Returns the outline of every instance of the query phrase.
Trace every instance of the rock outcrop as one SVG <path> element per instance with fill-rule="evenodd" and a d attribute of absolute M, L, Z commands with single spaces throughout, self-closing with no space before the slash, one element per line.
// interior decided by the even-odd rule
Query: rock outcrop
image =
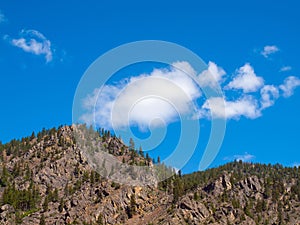
<path fill-rule="evenodd" d="M 40 132 L 37 136 L 33 135 L 20 141 L 16 141 L 0 146 L 1 155 L 0 168 L 0 224 L 93 224 L 219 224 L 288 224 L 292 225 L 300 224 L 300 190 L 297 178 L 300 174 L 299 168 L 285 170 L 279 166 L 249 165 L 236 162 L 224 169 L 218 168 L 203 172 L 199 176 L 194 174 L 174 177 L 169 178 L 166 183 L 160 184 L 153 182 L 149 185 L 129 185 L 116 182 L 97 172 L 89 162 L 81 147 L 88 144 L 86 134 L 80 133 L 82 143 L 78 143 L 78 139 L 74 133 L 75 126 L 65 126 L 58 129 Z M 98 137 L 97 145 L 113 156 L 122 163 L 135 164 L 147 166 L 150 171 L 153 166 L 152 162 L 128 148 L 121 140 L 106 133 L 103 137 Z M 174 198 L 176 185 L 181 185 L 177 192 L 178 196 Z M 196 175 L 203 180 L 198 182 L 192 179 Z M 196 185 L 187 184 L 192 180 Z"/>

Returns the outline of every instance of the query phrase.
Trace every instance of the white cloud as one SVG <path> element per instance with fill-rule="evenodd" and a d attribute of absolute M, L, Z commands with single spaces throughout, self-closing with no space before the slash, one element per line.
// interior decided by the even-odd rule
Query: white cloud
<path fill-rule="evenodd" d="M 222 68 L 217 66 L 214 62 L 209 62 L 208 65 L 208 69 L 199 74 L 198 79 L 199 77 L 199 82 L 202 87 L 207 87 L 216 88 L 217 86 L 218 85 L 222 83 L 224 75 L 226 75 L 226 73 Z"/>
<path fill-rule="evenodd" d="M 285 66 L 281 68 L 280 71 L 280 72 L 284 72 L 292 70 L 292 67 L 290 66 Z"/>
<path fill-rule="evenodd" d="M 265 85 L 260 91 L 261 97 L 261 101 L 260 99 L 261 105 L 261 109 L 264 109 L 269 107 L 273 105 L 278 98 L 279 96 L 279 92 L 278 88 L 273 85 Z"/>
<path fill-rule="evenodd" d="M 261 54 L 266 58 L 268 58 L 270 55 L 275 53 L 279 51 L 279 48 L 277 46 L 273 45 L 268 45 L 266 46 L 265 46 L 263 50 L 262 49 Z"/>
<path fill-rule="evenodd" d="M 175 68 L 181 70 L 186 73 L 186 74 L 190 76 L 194 76 L 196 75 L 196 71 L 194 69 L 188 62 L 184 61 L 179 61 L 175 62 L 171 65 Z"/>
<path fill-rule="evenodd" d="M 225 95 L 225 100 L 220 97 L 216 97 L 210 98 L 204 102 L 201 109 L 199 113 L 200 118 L 213 116 L 217 118 L 230 119 L 238 119 L 242 117 L 253 119 L 257 118 L 261 116 L 263 110 L 270 107 L 275 104 L 276 100 L 281 96 L 286 97 L 290 97 L 293 93 L 296 87 L 300 86 L 300 80 L 296 77 L 289 77 L 285 79 L 283 84 L 279 86 L 271 85 L 264 85 L 260 90 L 260 97 L 255 92 L 255 95 L 244 94 L 244 93 L 238 96 L 233 100 L 227 100 Z"/>
<path fill-rule="evenodd" d="M 0 23 L 5 22 L 6 21 L 6 17 L 5 16 L 1 11 L 0 9 Z"/>
<path fill-rule="evenodd" d="M 15 39 L 10 40 L 10 43 L 15 46 L 20 48 L 26 52 L 28 52 L 37 55 L 44 55 L 47 62 L 51 62 L 53 55 L 51 47 L 51 42 L 42 34 L 38 31 L 34 30 L 22 30 L 20 34 L 21 38 Z"/>
<path fill-rule="evenodd" d="M 247 118 L 254 119 L 262 115 L 261 114 L 256 98 L 255 100 L 252 96 L 244 96 L 234 101 L 227 101 L 220 97 L 213 97 L 205 101 L 205 102 L 202 107 L 202 110 L 210 111 L 213 117 L 217 118 L 228 119 L 238 119 L 243 116 Z"/>
<path fill-rule="evenodd" d="M 257 90 L 263 86 L 264 82 L 263 78 L 256 75 L 253 68 L 250 64 L 246 63 L 246 64 L 238 69 L 236 73 L 236 77 L 228 84 L 226 88 L 231 89 L 239 89 L 243 90 L 244 93 L 253 92 L 257 91 Z"/>
<path fill-rule="evenodd" d="M 255 156 L 246 152 L 244 154 L 240 155 L 228 156 L 223 158 L 223 160 L 229 161 L 233 161 L 233 160 L 246 162 L 250 161 L 255 158 Z"/>
<path fill-rule="evenodd" d="M 290 76 L 285 79 L 283 84 L 279 86 L 280 90 L 283 92 L 283 96 L 287 98 L 287 97 L 291 97 L 289 96 L 293 95 L 295 88 L 298 88 L 296 87 L 300 86 L 300 79 L 294 76 Z"/>
<path fill-rule="evenodd" d="M 244 162 L 246 162 L 250 161 L 255 158 L 255 156 L 250 154 L 246 152 L 244 153 L 246 154 L 240 155 L 234 155 L 234 159 L 238 161 L 240 161 L 240 160 Z"/>
<path fill-rule="evenodd" d="M 114 127 L 123 127 L 129 125 L 136 125 L 141 129 L 143 129 L 151 124 L 155 126 L 159 126 L 165 123 L 167 124 L 175 120 L 178 115 L 184 115 L 188 116 L 193 108 L 193 101 L 202 96 L 199 88 L 185 72 L 192 74 L 195 73 L 191 66 L 187 63 L 181 62 L 176 62 L 171 69 L 156 69 L 150 74 L 142 74 L 136 77 L 131 77 L 129 80 L 120 82 L 118 85 L 105 85 L 102 90 L 97 89 L 83 101 L 84 107 L 88 111 L 81 118 L 84 122 L 88 123 L 92 122 L 94 117 L 97 125 L 104 127 L 111 127 L 112 123 Z M 92 111 L 95 107 L 95 113 Z M 164 123 L 158 122 L 158 119 Z"/>
<path fill-rule="evenodd" d="M 142 74 L 138 76 L 123 80 L 114 85 L 106 85 L 101 89 L 96 89 L 83 100 L 83 108 L 87 111 L 81 118 L 82 122 L 90 124 L 94 123 L 99 126 L 107 128 L 112 128 L 112 123 L 116 129 L 130 125 L 136 125 L 142 130 L 150 125 L 159 126 L 170 123 L 178 119 L 178 116 L 186 116 L 192 119 L 207 118 L 238 119 L 242 117 L 250 119 L 254 119 L 262 116 L 262 111 L 274 105 L 277 99 L 282 96 L 287 97 L 291 96 L 295 88 L 300 85 L 300 79 L 296 77 L 287 77 L 282 84 L 278 86 L 272 85 L 264 85 L 264 80 L 256 75 L 253 68 L 247 63 L 236 71 L 237 75 L 226 86 L 223 84 L 225 71 L 214 63 L 210 62 L 207 70 L 201 73 L 198 77 L 201 85 L 214 87 L 220 83 L 223 93 L 225 94 L 224 98 L 220 97 L 212 97 L 205 99 L 195 82 L 186 74 L 195 75 L 197 74 L 188 62 L 177 62 L 172 64 L 172 68 L 162 69 L 155 69 L 149 74 Z M 199 108 L 194 103 L 203 105 Z M 236 91 L 240 89 L 244 91 Z"/>
<path fill-rule="evenodd" d="M 291 167 L 300 167 L 300 163 L 296 162 L 295 161 L 292 165 L 291 163 Z"/>

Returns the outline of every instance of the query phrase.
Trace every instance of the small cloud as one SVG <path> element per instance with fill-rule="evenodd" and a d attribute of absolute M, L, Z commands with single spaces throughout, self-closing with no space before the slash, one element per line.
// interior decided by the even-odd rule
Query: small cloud
<path fill-rule="evenodd" d="M 198 112 L 198 118 L 212 118 L 212 117 L 224 119 L 235 119 L 237 120 L 243 117 L 250 119 L 255 119 L 261 116 L 263 110 L 274 105 L 277 99 L 282 96 L 286 98 L 293 95 L 294 91 L 300 84 L 300 79 L 292 76 L 286 78 L 282 84 L 278 86 L 272 85 L 265 85 L 263 78 L 256 75 L 253 68 L 247 63 L 238 69 L 237 68 L 236 76 L 224 87 L 221 82 L 223 93 L 225 94 L 224 98 L 218 97 L 212 97 L 204 101 L 204 103 Z M 243 92 L 236 92 L 240 89 Z"/>
<path fill-rule="evenodd" d="M 253 92 L 257 91 L 259 88 L 263 86 L 264 82 L 263 78 L 256 75 L 252 66 L 248 63 L 246 63 L 246 64 L 238 69 L 236 73 L 236 77 L 224 88 L 227 89 L 239 89 L 243 90 L 244 93 Z"/>
<path fill-rule="evenodd" d="M 275 101 L 277 100 L 279 96 L 279 92 L 278 88 L 273 85 L 266 85 L 260 90 L 261 98 L 260 102 L 261 104 L 261 109 L 264 109 L 269 107 L 273 105 L 274 105 Z"/>
<path fill-rule="evenodd" d="M 284 72 L 292 70 L 292 67 L 290 66 L 285 66 L 281 68 L 280 71 L 280 72 Z"/>
<path fill-rule="evenodd" d="M 180 170 L 181 169 L 177 169 L 179 168 L 173 166 L 173 168 L 176 174 L 178 174 Z"/>
<path fill-rule="evenodd" d="M 234 155 L 234 156 L 233 158 L 238 161 L 240 161 L 240 160 L 244 162 L 246 162 L 250 161 L 255 158 L 255 156 L 250 154 L 246 152 L 244 153 L 246 154 L 240 155 Z"/>
<path fill-rule="evenodd" d="M 12 39 L 7 35 L 4 36 L 4 39 L 9 40 L 10 44 L 17 47 L 22 49 L 23 51 L 31 53 L 37 55 L 44 55 L 46 60 L 46 62 L 50 62 L 52 60 L 53 54 L 51 47 L 51 43 L 43 34 L 38 31 L 34 30 L 22 30 L 20 33 L 20 38 L 16 39 Z"/>
<path fill-rule="evenodd" d="M 291 165 L 293 167 L 300 167 L 300 163 L 296 162 Z"/>
<path fill-rule="evenodd" d="M 237 160 L 235 161 L 240 161 L 240 160 L 244 162 L 248 162 L 255 158 L 255 156 L 246 152 L 242 155 L 237 155 L 224 157 L 223 160 L 228 161 L 232 161 Z"/>
<path fill-rule="evenodd" d="M 5 34 L 7 35 L 3 35 L 3 40 L 5 41 L 9 41 L 9 35 Z"/>
<path fill-rule="evenodd" d="M 261 55 L 262 55 L 266 58 L 267 58 L 271 55 L 279 51 L 279 48 L 277 46 L 273 45 L 267 45 L 267 47 L 266 45 L 262 51 L 261 50 Z"/>
<path fill-rule="evenodd" d="M 220 97 L 213 97 L 205 101 L 201 109 L 206 111 L 206 113 L 201 112 L 203 116 L 208 114 L 209 109 L 213 117 L 217 118 L 228 119 L 238 119 L 243 116 L 247 118 L 254 119 L 262 115 L 261 114 L 256 98 L 255 100 L 251 95 L 250 97 L 246 95 L 234 101 L 228 101 Z"/>
<path fill-rule="evenodd" d="M 294 76 L 290 76 L 285 79 L 283 84 L 279 86 L 280 90 L 283 92 L 282 96 L 286 98 L 292 96 L 294 92 L 295 89 L 299 86 L 300 86 L 300 79 Z"/>
<path fill-rule="evenodd" d="M 6 17 L 5 16 L 1 11 L 0 9 L 0 23 L 7 21 Z"/>
<path fill-rule="evenodd" d="M 198 77 L 200 85 L 203 87 L 208 87 L 215 88 L 220 84 L 222 83 L 224 75 L 226 75 L 226 73 L 222 68 L 217 66 L 214 62 L 209 62 L 208 65 L 208 69 L 203 71 L 204 72 L 200 73 Z"/>
<path fill-rule="evenodd" d="M 206 100 L 199 111 L 198 118 L 209 118 L 212 116 L 216 118 L 227 119 L 235 119 L 237 120 L 243 117 L 250 119 L 255 119 L 262 116 L 262 111 L 267 108 L 273 106 L 278 98 L 282 96 L 287 98 L 293 95 L 294 91 L 300 84 L 300 79 L 296 77 L 291 76 L 286 78 L 282 84 L 278 86 L 272 85 L 265 85 L 261 88 L 253 95 L 243 93 L 234 99 L 228 100 L 227 98 L 232 95 L 225 95 L 224 98 L 220 97 L 212 97 Z M 233 95 L 236 93 L 232 93 Z"/>

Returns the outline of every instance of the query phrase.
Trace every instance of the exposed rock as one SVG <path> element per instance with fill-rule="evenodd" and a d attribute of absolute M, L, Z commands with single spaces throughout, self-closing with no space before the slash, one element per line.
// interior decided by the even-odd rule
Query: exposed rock
<path fill-rule="evenodd" d="M 183 191 L 176 201 L 172 193 L 176 179 L 185 178 L 173 178 L 169 180 L 170 188 L 159 189 L 154 181 L 149 185 L 126 185 L 114 182 L 98 174 L 89 163 L 89 159 L 80 148 L 79 140 L 74 138 L 76 126 L 65 126 L 57 130 L 49 132 L 29 140 L 12 154 L 12 148 L 2 147 L 2 159 L 0 167 L 0 192 L 1 196 L 0 217 L 0 223 L 5 225 L 14 224 L 18 221 L 25 225 L 40 223 L 42 216 L 47 224 L 81 224 L 85 223 L 120 224 L 226 224 L 286 224 L 291 225 L 300 224 L 300 208 L 298 186 L 299 171 L 292 171 L 288 174 L 296 173 L 279 183 L 279 179 L 267 180 L 272 173 L 281 179 L 282 171 L 275 167 L 274 171 L 267 176 L 263 177 L 256 173 L 247 173 L 247 169 L 255 167 L 245 167 L 245 172 L 230 170 L 225 169 L 220 172 L 210 171 L 203 175 L 205 182 Z M 135 163 L 153 166 L 152 162 L 138 155 L 134 161 L 127 146 L 119 138 L 108 136 L 104 138 L 96 135 L 97 143 L 106 152 L 115 156 L 120 162 Z M 29 196 L 33 201 L 33 196 L 37 195 L 33 206 L 26 206 L 27 202 L 18 201 L 19 205 L 7 204 L 13 200 L 3 198 L 9 188 L 21 199 Z M 86 141 L 86 133 L 80 133 L 82 142 Z M 96 142 L 84 144 L 93 146 Z M 144 180 L 153 178 L 144 176 Z M 123 177 L 124 180 L 133 178 L 129 177 Z M 31 146 L 23 150 L 24 146 Z M 35 189 L 34 193 L 29 191 Z"/>
<path fill-rule="evenodd" d="M 205 187 L 204 186 L 204 191 L 215 195 L 219 195 L 226 191 L 230 190 L 232 188 L 232 184 L 230 182 L 230 178 L 228 174 L 224 174 L 217 180 L 209 184 Z"/>

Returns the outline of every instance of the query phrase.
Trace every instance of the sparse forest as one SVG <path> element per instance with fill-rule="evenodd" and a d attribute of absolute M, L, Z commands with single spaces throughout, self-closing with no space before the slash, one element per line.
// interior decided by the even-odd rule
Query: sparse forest
<path fill-rule="evenodd" d="M 49 224 L 59 220 L 62 224 L 110 224 L 119 223 L 138 224 L 138 218 L 143 218 L 151 224 L 177 223 L 198 224 L 240 224 L 244 223 L 265 224 L 296 224 L 300 215 L 300 167 L 284 167 L 278 164 L 274 165 L 268 165 L 238 161 L 231 162 L 216 168 L 190 174 L 174 173 L 174 170 L 164 165 L 159 157 L 155 160 L 151 159 L 149 155 L 144 153 L 142 147 L 137 147 L 131 138 L 128 147 L 118 138 L 109 132 L 102 129 L 95 132 L 92 128 L 82 126 L 85 132 L 99 139 L 102 147 L 110 154 L 115 155 L 121 163 L 156 168 L 156 173 L 166 177 L 166 172 L 175 174 L 158 183 L 157 187 L 132 187 L 120 184 L 107 179 L 91 168 L 80 152 L 78 140 L 83 141 L 85 145 L 93 145 L 88 140 L 76 139 L 71 126 L 62 126 L 58 128 L 44 129 L 36 134 L 4 144 L 0 143 L 0 218 L 1 224 Z"/>

